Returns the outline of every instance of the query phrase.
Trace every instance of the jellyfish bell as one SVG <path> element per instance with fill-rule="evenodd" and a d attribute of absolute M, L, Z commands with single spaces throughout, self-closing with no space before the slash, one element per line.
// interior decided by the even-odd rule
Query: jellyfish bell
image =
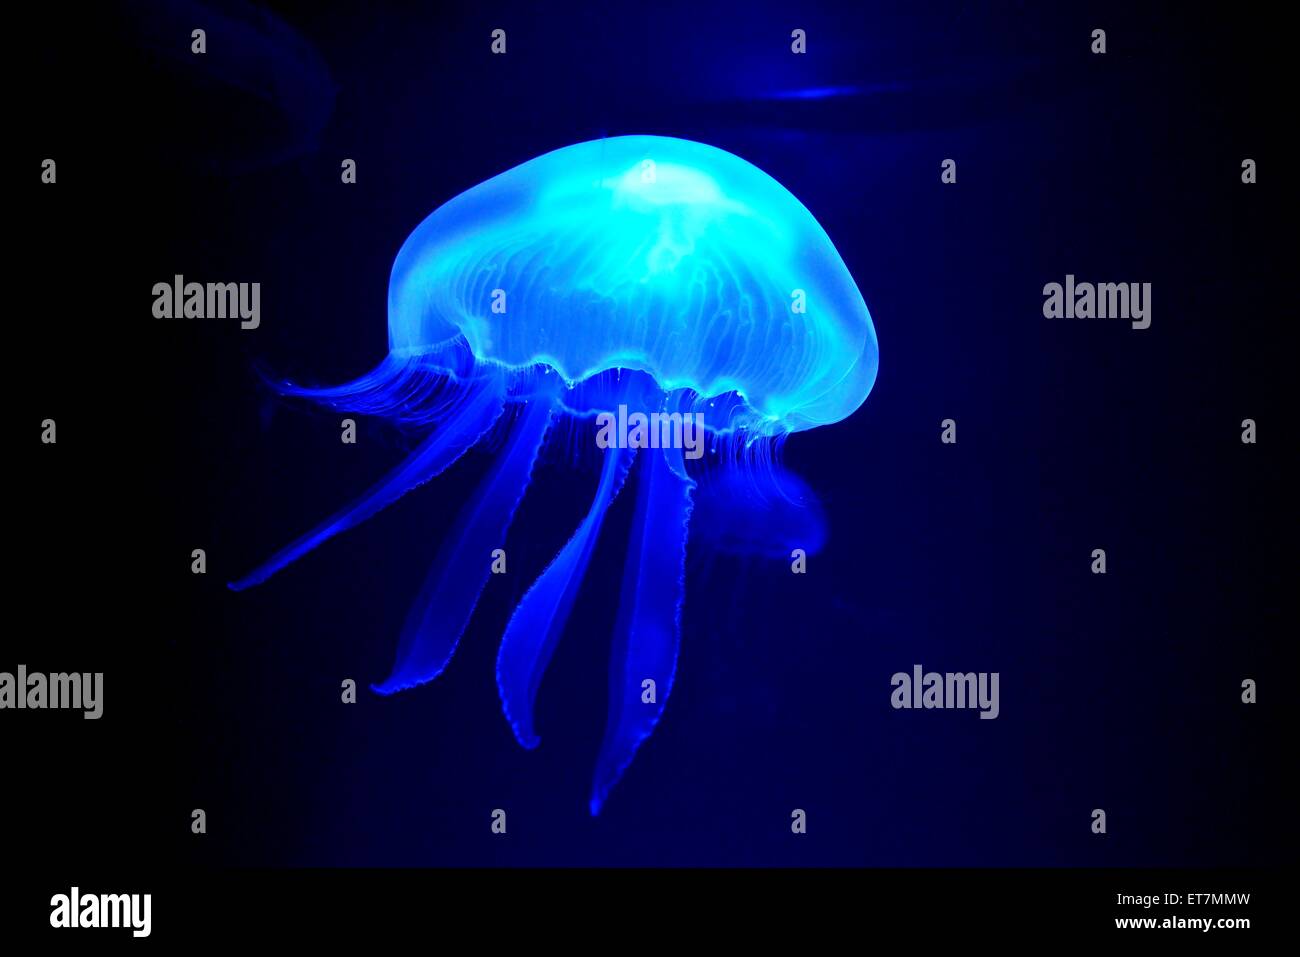
<path fill-rule="evenodd" d="M 777 181 L 742 159 L 717 148 L 681 139 L 626 135 L 562 148 L 515 167 L 455 197 L 426 218 L 403 244 L 391 273 L 389 299 L 389 349 L 399 355 L 435 355 L 449 343 L 464 340 L 479 360 L 519 369 L 545 363 L 572 385 L 611 368 L 639 369 L 650 373 L 664 390 L 687 389 L 706 399 L 736 392 L 750 408 L 743 427 L 770 435 L 838 421 L 862 404 L 875 379 L 877 347 L 869 312 L 844 263 L 811 213 Z M 490 309 L 494 289 L 504 293 L 504 305 Z"/>
<path fill-rule="evenodd" d="M 553 423 L 640 413 L 664 429 L 601 445 L 601 475 L 589 513 L 518 604 L 502 639 L 496 673 L 503 709 L 519 743 L 534 748 L 533 704 L 543 673 L 568 618 L 609 507 L 638 457 L 637 503 L 613 641 L 606 736 L 598 758 L 590 806 L 594 815 L 660 717 L 675 675 L 684 585 L 683 562 L 697 485 L 674 427 L 698 421 L 713 441 L 745 452 L 721 458 L 728 468 L 773 461 L 769 448 L 790 433 L 840 421 L 862 404 L 876 379 L 877 345 L 870 314 L 846 266 L 813 215 L 775 179 L 733 154 L 701 143 L 659 136 L 623 136 L 569 146 L 531 160 L 452 198 L 416 227 L 395 257 L 388 294 L 389 356 L 376 370 L 351 383 L 327 389 L 280 384 L 282 393 L 433 429 L 407 460 L 362 497 L 230 586 L 248 588 L 442 472 L 487 435 L 507 434 L 492 469 L 446 539 L 403 627 L 392 674 L 373 688 L 386 694 L 428 682 L 444 670 L 487 582 L 492 551 L 501 546 Z M 777 521 L 794 516 L 815 526 L 817 512 L 786 513 L 770 503 L 705 494 L 704 503 Z M 719 519 L 709 540 L 721 546 L 735 530 Z M 643 699 L 644 682 L 652 681 L 658 693 Z"/>

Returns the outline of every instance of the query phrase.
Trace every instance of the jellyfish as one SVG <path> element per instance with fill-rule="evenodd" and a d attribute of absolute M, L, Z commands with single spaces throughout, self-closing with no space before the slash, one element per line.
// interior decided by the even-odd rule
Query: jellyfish
<path fill-rule="evenodd" d="M 870 313 L 844 262 L 813 215 L 774 178 L 734 154 L 695 141 L 639 134 L 601 139 L 556 149 L 493 177 L 444 203 L 415 228 L 396 255 L 388 290 L 388 356 L 375 370 L 345 385 L 321 388 L 273 382 L 282 394 L 428 431 L 406 459 L 362 496 L 229 586 L 238 592 L 259 582 L 443 472 L 476 444 L 495 449 L 493 465 L 443 541 L 399 633 L 394 668 L 373 690 L 386 695 L 428 683 L 446 669 L 491 573 L 491 555 L 501 547 L 544 445 L 562 420 L 581 428 L 596 423 L 600 477 L 585 517 L 519 601 L 501 638 L 495 674 L 503 712 L 519 744 L 530 749 L 540 744 L 533 708 L 545 670 L 563 632 L 607 514 L 635 466 L 635 506 L 612 637 L 606 729 L 596 761 L 588 810 L 596 815 L 662 714 L 676 674 L 685 588 L 685 555 L 696 490 L 710 471 L 722 473 L 720 489 L 754 476 L 756 488 L 803 494 L 803 485 L 756 481 L 773 469 L 786 435 L 842 421 L 863 403 L 875 382 L 879 352 Z M 744 497 L 723 493 L 703 499 L 710 509 L 749 508 L 756 520 L 792 514 Z M 706 519 L 712 541 L 729 537 L 727 520 Z M 701 439 L 708 438 L 709 466 L 703 469 Z"/>

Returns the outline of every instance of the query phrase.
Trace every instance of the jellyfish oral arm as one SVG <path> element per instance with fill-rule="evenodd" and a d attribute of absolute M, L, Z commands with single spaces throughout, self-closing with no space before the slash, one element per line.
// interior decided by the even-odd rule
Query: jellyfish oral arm
<path fill-rule="evenodd" d="M 680 640 L 680 616 L 684 592 L 684 560 L 694 484 L 680 464 L 680 450 L 648 451 L 641 461 L 632 539 L 625 566 L 610 666 L 609 709 L 606 732 L 597 761 L 590 804 L 591 814 L 598 815 L 610 792 L 632 760 L 641 742 L 651 734 L 663 711 L 674 680 Z"/>
<path fill-rule="evenodd" d="M 297 539 L 245 576 L 228 584 L 233 591 L 240 591 L 261 583 L 286 566 L 338 534 L 364 521 L 411 490 L 435 477 L 458 459 L 492 427 L 503 411 L 504 383 L 500 377 L 489 377 L 470 384 L 463 402 L 459 403 L 457 410 L 397 468 L 353 503 L 311 531 Z"/>
<path fill-rule="evenodd" d="M 526 748 L 534 748 L 541 742 L 533 727 L 533 706 L 540 681 L 564 627 L 591 557 L 606 512 L 622 486 L 637 450 L 612 448 L 606 450 L 598 489 L 589 512 L 573 536 L 521 600 L 503 635 L 497 662 L 497 682 L 504 713 L 518 741 Z"/>
<path fill-rule="evenodd" d="M 489 577 L 492 550 L 502 546 L 514 514 L 530 480 L 534 463 L 545 439 L 555 408 L 552 394 L 540 394 L 523 404 L 509 441 L 498 462 L 440 549 L 417 601 L 409 612 L 400 638 L 396 662 L 389 678 L 371 688 L 384 695 L 427 682 L 439 676 L 452 656 Z"/>

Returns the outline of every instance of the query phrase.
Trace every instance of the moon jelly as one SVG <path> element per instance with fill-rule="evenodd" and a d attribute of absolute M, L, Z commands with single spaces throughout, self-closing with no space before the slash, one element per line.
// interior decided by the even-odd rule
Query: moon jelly
<path fill-rule="evenodd" d="M 696 422 L 708 435 L 725 483 L 740 482 L 753 469 L 769 467 L 784 435 L 843 420 L 863 403 L 875 380 L 879 352 L 870 314 L 842 259 L 812 214 L 771 176 L 732 154 L 697 142 L 656 136 L 623 136 L 569 146 L 535 158 L 456 196 L 427 217 L 404 242 L 393 265 L 388 292 L 389 357 L 355 382 L 326 389 L 279 384 L 282 393 L 430 430 L 408 459 L 361 497 L 230 586 L 237 591 L 255 584 L 434 477 L 487 436 L 505 435 L 493 467 L 445 540 L 403 627 L 392 673 L 373 688 L 384 695 L 429 682 L 445 669 L 474 610 L 548 434 L 559 419 L 636 422 L 626 441 L 601 443 L 602 468 L 594 499 L 584 519 L 520 601 L 501 640 L 496 679 L 505 716 L 523 747 L 538 745 L 532 710 L 541 679 L 566 623 L 608 510 L 638 457 L 635 515 L 613 635 L 607 728 L 595 769 L 589 809 L 595 815 L 662 713 L 675 676 L 684 588 L 684 555 L 700 472 L 682 438 Z M 702 507 L 780 518 L 786 513 L 726 493 L 702 498 Z M 709 543 L 745 544 L 726 517 L 705 515 Z"/>

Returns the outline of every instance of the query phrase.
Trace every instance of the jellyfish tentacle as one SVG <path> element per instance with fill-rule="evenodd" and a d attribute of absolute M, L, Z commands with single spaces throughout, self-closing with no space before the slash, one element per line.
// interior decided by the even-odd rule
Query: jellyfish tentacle
<path fill-rule="evenodd" d="M 291 398 L 308 400 L 336 410 L 385 418 L 396 422 L 418 426 L 442 421 L 461 404 L 467 394 L 490 379 L 500 378 L 498 372 L 478 370 L 465 358 L 466 346 L 454 341 L 429 354 L 399 356 L 392 353 L 373 370 L 354 380 L 338 385 L 319 387 L 305 386 L 274 378 L 262 369 L 258 371 L 267 386 L 281 395 Z"/>
<path fill-rule="evenodd" d="M 491 550 L 501 546 L 527 486 L 555 412 L 554 394 L 539 394 L 525 403 L 491 475 L 484 481 L 443 545 L 403 626 L 393 671 L 383 683 L 372 685 L 373 691 L 389 694 L 431 681 L 443 671 L 455 650 L 490 575 Z"/>
<path fill-rule="evenodd" d="M 598 815 L 609 794 L 631 762 L 640 743 L 650 735 L 661 716 L 673 684 L 680 641 L 680 618 L 685 586 L 684 561 L 695 482 L 687 476 L 680 449 L 667 449 L 661 454 L 650 454 L 642 459 L 632 537 L 625 566 L 610 664 L 609 707 L 606 731 L 597 760 L 590 803 L 591 815 Z"/>
<path fill-rule="evenodd" d="M 531 749 L 541 743 L 533 728 L 533 706 L 541 678 L 562 632 L 585 573 L 607 509 L 621 489 L 636 452 L 634 448 L 606 448 L 599 485 L 590 510 L 572 537 L 520 601 L 503 635 L 497 662 L 496 676 L 504 714 L 520 744 Z"/>
<path fill-rule="evenodd" d="M 505 386 L 504 376 L 494 375 L 465 383 L 466 393 L 436 431 L 421 443 L 405 461 L 354 502 L 284 548 L 245 576 L 227 584 L 233 591 L 241 591 L 258 584 L 336 535 L 364 521 L 408 492 L 435 477 L 458 459 L 493 426 L 504 410 Z"/>

